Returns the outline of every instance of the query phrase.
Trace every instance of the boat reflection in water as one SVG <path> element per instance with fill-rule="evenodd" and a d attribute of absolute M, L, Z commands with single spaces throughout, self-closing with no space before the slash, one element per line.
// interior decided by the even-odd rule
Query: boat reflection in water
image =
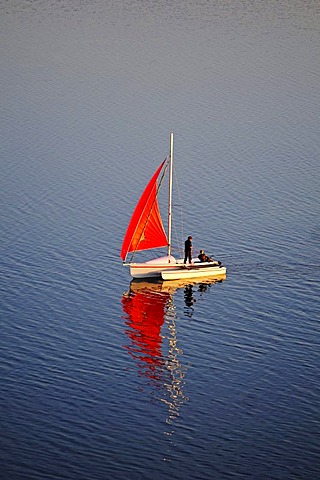
<path fill-rule="evenodd" d="M 193 293 L 193 287 L 197 286 L 197 290 L 202 294 L 216 280 L 212 280 L 206 284 L 184 283 L 180 281 L 171 282 L 150 282 L 133 280 L 128 291 L 123 294 L 122 303 L 126 327 L 125 333 L 131 341 L 125 347 L 137 366 L 139 377 L 147 380 L 145 388 L 151 388 L 151 395 L 154 400 L 159 400 L 168 406 L 167 423 L 172 424 L 179 415 L 180 407 L 189 400 L 183 391 L 185 384 L 185 376 L 189 366 L 183 363 L 183 351 L 178 347 L 176 322 L 177 316 L 173 298 L 178 289 L 184 289 L 185 305 L 190 312 L 186 315 L 191 316 L 194 302 Z M 174 432 L 164 432 L 170 435 Z"/>

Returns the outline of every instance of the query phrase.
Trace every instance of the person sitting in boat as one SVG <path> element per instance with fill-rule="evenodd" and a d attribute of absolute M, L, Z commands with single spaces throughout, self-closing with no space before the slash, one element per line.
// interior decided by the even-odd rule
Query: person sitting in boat
<path fill-rule="evenodd" d="M 200 250 L 200 252 L 198 256 L 198 258 L 200 261 L 201 262 L 212 262 L 214 266 L 220 266 L 221 264 L 221 262 L 213 259 L 209 257 L 205 254 L 204 250 Z"/>
<path fill-rule="evenodd" d="M 213 262 L 213 259 L 212 259 L 205 254 L 204 250 L 200 250 L 200 252 L 198 256 L 198 258 L 200 261 L 201 262 Z"/>

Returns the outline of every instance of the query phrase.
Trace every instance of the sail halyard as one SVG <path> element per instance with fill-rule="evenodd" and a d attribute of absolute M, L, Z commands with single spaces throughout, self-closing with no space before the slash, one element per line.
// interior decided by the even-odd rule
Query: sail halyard
<path fill-rule="evenodd" d="M 170 152 L 169 179 L 168 200 L 168 244 L 167 255 L 170 256 L 171 254 L 171 249 L 172 227 L 172 190 L 173 168 L 173 134 L 171 131 L 170 136 Z"/>
<path fill-rule="evenodd" d="M 125 261 L 128 254 L 133 252 L 145 250 L 164 247 L 168 247 L 168 239 L 163 224 L 159 208 L 157 197 L 158 193 L 167 165 L 166 165 L 158 186 L 158 178 L 164 166 L 168 159 L 166 158 L 161 164 L 149 182 L 140 198 L 129 223 L 124 239 L 121 251 L 121 258 Z"/>

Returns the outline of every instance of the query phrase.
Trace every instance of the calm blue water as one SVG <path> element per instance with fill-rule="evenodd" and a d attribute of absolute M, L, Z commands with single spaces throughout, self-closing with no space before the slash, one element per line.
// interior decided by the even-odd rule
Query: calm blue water
<path fill-rule="evenodd" d="M 320 227 L 319 221 L 320 95 L 320 10 L 318 0 L 222 1 L 86 1 L 52 2 L 4 1 L 0 7 L 1 41 L 1 371 L 1 478 L 8 480 L 43 479 L 85 480 L 124 479 L 316 479 L 320 473 L 319 397 Z M 170 130 L 175 132 L 175 168 L 176 172 L 175 207 L 183 206 L 183 220 L 177 213 L 176 247 L 191 233 L 196 250 L 202 248 L 228 265 L 225 282 L 176 286 L 132 284 L 119 256 L 122 239 L 135 203 L 150 176 L 168 153 Z"/>

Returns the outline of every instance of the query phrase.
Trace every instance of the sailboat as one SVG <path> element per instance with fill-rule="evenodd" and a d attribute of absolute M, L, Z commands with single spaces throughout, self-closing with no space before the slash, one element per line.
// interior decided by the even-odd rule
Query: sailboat
<path fill-rule="evenodd" d="M 184 264 L 184 259 L 176 259 L 171 252 L 172 248 L 171 244 L 172 230 L 172 195 L 173 173 L 173 134 L 171 131 L 170 138 L 170 153 L 160 165 L 148 183 L 139 200 L 133 213 L 125 234 L 120 255 L 123 261 L 123 266 L 129 266 L 132 278 L 159 278 L 163 280 L 175 280 L 214 277 L 226 276 L 226 267 L 217 262 L 200 262 L 198 258 L 192 259 L 192 264 Z M 168 230 L 166 233 L 163 223 L 158 202 L 158 196 L 160 187 L 167 172 L 169 173 L 168 200 Z M 167 247 L 167 255 L 143 262 L 138 263 L 132 261 L 134 254 L 139 251 L 143 251 L 163 247 Z M 132 253 L 131 260 L 127 263 L 127 256 Z"/>

